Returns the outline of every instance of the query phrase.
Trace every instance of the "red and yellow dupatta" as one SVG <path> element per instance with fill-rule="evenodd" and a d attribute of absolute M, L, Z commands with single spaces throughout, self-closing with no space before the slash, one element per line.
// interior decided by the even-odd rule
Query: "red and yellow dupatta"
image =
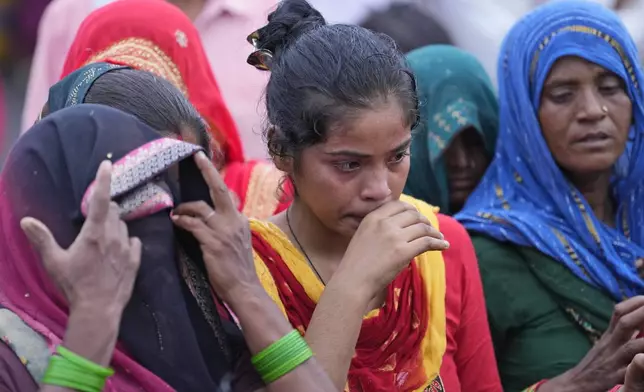
<path fill-rule="evenodd" d="M 412 392 L 432 391 L 432 382 L 439 377 L 439 371 L 446 346 L 445 305 L 445 268 L 441 252 L 428 252 L 418 257 L 389 284 L 385 305 L 365 315 L 348 376 L 346 392 Z M 305 259 L 282 231 L 271 223 L 251 220 L 256 270 L 265 289 L 282 310 L 294 327 L 304 335 L 316 305 L 324 289 Z M 433 207 L 404 195 L 401 200 L 412 203 L 438 228 L 438 223 Z"/>

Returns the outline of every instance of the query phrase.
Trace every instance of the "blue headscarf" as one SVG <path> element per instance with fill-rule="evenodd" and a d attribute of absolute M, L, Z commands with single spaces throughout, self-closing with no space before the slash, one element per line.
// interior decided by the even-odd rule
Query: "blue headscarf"
<path fill-rule="evenodd" d="M 637 63 L 638 55 L 634 42 L 617 16 L 605 7 L 588 1 L 572 0 L 548 3 L 527 15 L 514 26 L 504 41 L 498 69 L 500 112 L 500 126 L 495 158 L 483 179 L 460 214 L 456 216 L 469 230 L 486 234 L 497 240 L 534 248 L 562 263 L 581 279 L 604 290 L 617 300 L 644 293 L 644 281 L 639 277 L 634 264 L 638 258 L 644 257 L 644 139 L 643 74 Z M 553 64 L 562 56 L 576 56 L 597 64 L 624 79 L 633 108 L 633 125 L 628 147 L 615 166 L 612 192 L 617 205 L 616 228 L 609 227 L 598 219 L 585 199 L 560 171 L 543 138 L 537 116 L 543 84 Z"/>

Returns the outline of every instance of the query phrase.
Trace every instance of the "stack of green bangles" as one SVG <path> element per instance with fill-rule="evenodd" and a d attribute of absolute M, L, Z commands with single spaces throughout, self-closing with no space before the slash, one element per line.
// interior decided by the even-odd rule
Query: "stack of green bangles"
<path fill-rule="evenodd" d="M 297 330 L 293 330 L 257 354 L 252 359 L 252 363 L 266 384 L 269 384 L 287 374 L 312 357 L 313 353 L 304 339 Z"/>
<path fill-rule="evenodd" d="M 49 364 L 42 381 L 43 384 L 53 385 L 72 389 L 84 392 L 99 392 L 103 390 L 106 380 L 115 373 L 112 369 L 103 367 L 88 360 L 80 356 L 61 346 L 58 346 L 56 352 L 50 359 Z"/>
<path fill-rule="evenodd" d="M 80 356 L 61 346 L 58 346 L 56 352 L 50 359 L 49 365 L 42 380 L 43 384 L 53 385 L 72 389 L 83 392 L 99 392 L 103 390 L 107 379 L 115 373 L 112 369 L 103 367 Z M 311 349 L 298 331 L 293 330 L 263 350 L 252 358 L 252 363 L 266 384 L 276 381 L 296 368 L 313 356 Z"/>

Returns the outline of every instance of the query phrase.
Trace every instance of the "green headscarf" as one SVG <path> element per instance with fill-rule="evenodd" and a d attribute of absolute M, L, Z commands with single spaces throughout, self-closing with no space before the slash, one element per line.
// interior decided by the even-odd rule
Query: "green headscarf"
<path fill-rule="evenodd" d="M 475 57 L 455 47 L 446 45 L 431 45 L 407 53 L 407 60 L 415 75 L 420 102 L 420 121 L 415 131 L 411 148 L 411 166 L 405 189 L 405 193 L 439 207 L 443 213 L 450 214 L 447 175 L 443 154 L 453 138 L 462 130 L 472 127 L 478 131 L 483 139 L 486 150 L 492 159 L 498 131 L 498 102 L 490 79 L 481 65 Z"/>

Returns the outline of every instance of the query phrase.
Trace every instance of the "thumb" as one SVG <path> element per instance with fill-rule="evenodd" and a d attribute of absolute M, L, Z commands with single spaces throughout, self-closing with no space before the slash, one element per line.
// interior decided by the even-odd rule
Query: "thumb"
<path fill-rule="evenodd" d="M 47 260 L 52 257 L 61 250 L 49 229 L 39 220 L 29 217 L 25 217 L 20 222 L 21 228 L 33 246 L 40 255 L 43 261 Z"/>
<path fill-rule="evenodd" d="M 631 363 L 627 368 L 624 386 L 622 390 L 625 392 L 644 392 L 644 354 L 640 354 L 642 353 L 636 355 Z"/>

